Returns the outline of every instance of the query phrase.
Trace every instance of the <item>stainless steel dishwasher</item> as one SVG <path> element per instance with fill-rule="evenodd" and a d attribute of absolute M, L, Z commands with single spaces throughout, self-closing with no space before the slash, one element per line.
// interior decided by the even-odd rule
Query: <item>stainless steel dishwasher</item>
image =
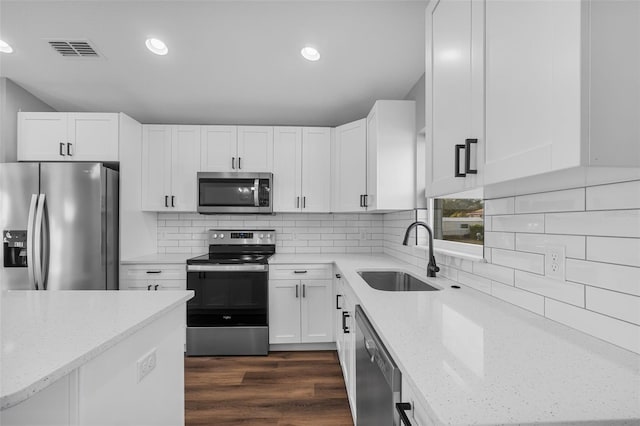
<path fill-rule="evenodd" d="M 356 398 L 357 426 L 396 426 L 400 424 L 399 417 L 396 413 L 396 404 L 400 402 L 401 384 L 401 373 L 378 336 L 361 308 L 358 304 L 355 311 L 356 325 Z"/>

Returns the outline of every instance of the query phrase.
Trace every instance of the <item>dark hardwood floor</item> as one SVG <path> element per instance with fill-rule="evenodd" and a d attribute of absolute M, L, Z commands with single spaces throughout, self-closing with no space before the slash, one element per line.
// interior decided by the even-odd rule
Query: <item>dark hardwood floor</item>
<path fill-rule="evenodd" d="M 275 425 L 279 426 L 308 425 L 328 426 L 353 425 L 341 371 L 335 351 L 274 352 L 264 357 L 185 357 L 185 426 L 208 425 L 253 425 L 260 426 Z"/>

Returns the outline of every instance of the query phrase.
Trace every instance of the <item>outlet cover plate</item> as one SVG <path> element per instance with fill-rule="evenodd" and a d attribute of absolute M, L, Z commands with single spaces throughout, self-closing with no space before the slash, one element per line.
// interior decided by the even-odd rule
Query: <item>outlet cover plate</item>
<path fill-rule="evenodd" d="M 149 352 L 137 361 L 137 382 L 142 381 L 156 366 L 156 350 L 155 348 Z"/>
<path fill-rule="evenodd" d="M 545 254 L 545 275 L 550 278 L 565 282 L 566 259 L 564 246 L 550 245 L 546 247 Z"/>

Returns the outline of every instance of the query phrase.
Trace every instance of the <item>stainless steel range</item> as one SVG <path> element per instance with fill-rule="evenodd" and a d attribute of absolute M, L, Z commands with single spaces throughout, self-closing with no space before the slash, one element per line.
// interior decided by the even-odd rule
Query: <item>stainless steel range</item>
<path fill-rule="evenodd" d="M 276 235 L 274 230 L 245 230 L 213 229 L 208 231 L 209 253 L 187 260 L 187 289 L 194 290 L 196 296 L 187 303 L 187 355 L 192 356 L 227 355 L 267 355 L 269 347 L 268 326 L 268 258 L 275 253 L 275 245 Z"/>

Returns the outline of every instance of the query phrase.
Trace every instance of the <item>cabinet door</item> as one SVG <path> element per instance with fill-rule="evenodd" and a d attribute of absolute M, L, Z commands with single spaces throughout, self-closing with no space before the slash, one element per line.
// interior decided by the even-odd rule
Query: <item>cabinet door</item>
<path fill-rule="evenodd" d="M 355 423 L 356 409 L 356 369 L 355 348 L 356 344 L 355 321 L 355 298 L 351 295 L 351 290 L 346 283 L 344 289 L 345 298 L 343 311 L 348 315 L 345 321 L 346 329 L 343 340 L 343 345 L 344 361 L 343 365 L 345 381 L 345 386 L 347 390 L 348 397 Z"/>
<path fill-rule="evenodd" d="M 115 161 L 119 161 L 118 151 L 119 131 L 119 118 L 117 113 L 68 113 L 68 133 L 67 160 L 80 161 L 103 161 L 107 162 Z"/>
<path fill-rule="evenodd" d="M 201 171 L 218 172 L 227 172 L 236 170 L 237 164 L 237 127 L 233 126 L 201 126 Z"/>
<path fill-rule="evenodd" d="M 163 211 L 170 210 L 171 175 L 172 151 L 172 126 L 156 125 L 144 125 L 143 130 L 142 153 L 142 210 L 157 211 Z"/>
<path fill-rule="evenodd" d="M 333 212 L 352 212 L 366 210 L 361 203 L 361 197 L 366 193 L 367 173 L 367 151 L 366 118 L 336 128 L 333 157 L 334 165 L 332 172 L 333 192 Z"/>
<path fill-rule="evenodd" d="M 269 340 L 271 344 L 288 343 L 300 343 L 300 306 L 301 288 L 299 280 L 287 280 L 269 279 Z"/>
<path fill-rule="evenodd" d="M 243 172 L 273 172 L 273 128 L 262 126 L 242 126 L 238 128 L 238 156 L 237 160 L 238 164 L 237 170 Z"/>
<path fill-rule="evenodd" d="M 332 280 L 301 280 L 302 309 L 301 328 L 301 343 L 330 342 L 334 341 L 333 334 L 333 291 Z"/>
<path fill-rule="evenodd" d="M 195 212 L 197 209 L 197 175 L 200 165 L 200 126 L 176 126 L 173 130 L 172 147 L 171 198 L 170 204 L 176 211 L 184 211 Z"/>
<path fill-rule="evenodd" d="M 582 132 L 581 125 L 581 83 L 586 85 L 581 77 L 581 10 L 585 6 L 579 1 L 542 2 L 529 0 L 516 2 L 488 1 L 486 7 L 486 59 L 487 63 L 486 86 L 486 182 L 493 183 L 580 165 L 580 149 Z"/>
<path fill-rule="evenodd" d="M 331 165 L 331 132 L 330 128 L 303 128 L 302 147 L 302 190 L 301 194 L 303 198 L 302 207 L 302 211 L 309 212 L 327 212 L 331 211 L 331 187 L 330 183 Z"/>
<path fill-rule="evenodd" d="M 484 2 L 468 0 L 439 0 L 428 5 L 426 17 L 428 28 L 432 29 L 426 33 L 426 99 L 430 100 L 426 105 L 426 120 L 427 168 L 427 195 L 438 195 L 462 191 L 475 185 L 475 178 L 471 175 L 464 177 L 455 177 L 456 161 L 456 145 L 464 145 L 467 139 L 478 139 L 480 144 L 476 144 L 476 153 L 469 153 L 472 159 L 481 152 L 482 122 L 482 32 L 482 23 Z M 459 170 L 464 173 L 465 169 L 464 165 L 465 151 L 460 150 Z M 479 162 L 474 160 L 477 169 Z"/>
<path fill-rule="evenodd" d="M 274 178 L 273 182 L 274 188 L 274 212 L 296 212 L 300 211 L 301 205 L 301 185 L 302 129 L 297 127 L 276 127 L 274 130 L 274 151 L 273 168 Z"/>
<path fill-rule="evenodd" d="M 48 112 L 28 113 L 18 112 L 18 133 L 17 156 L 18 161 L 63 161 L 67 159 L 66 154 L 66 145 L 69 141 L 67 137 L 67 113 L 62 113 Z"/>

